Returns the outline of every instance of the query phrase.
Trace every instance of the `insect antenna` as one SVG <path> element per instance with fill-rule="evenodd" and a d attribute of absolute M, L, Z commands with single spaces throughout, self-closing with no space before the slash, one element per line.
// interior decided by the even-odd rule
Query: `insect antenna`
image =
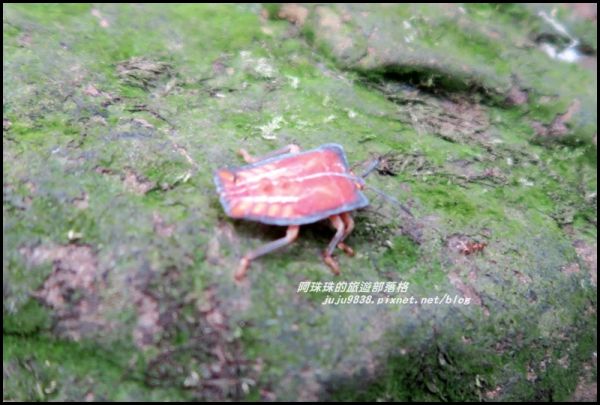
<path fill-rule="evenodd" d="M 375 170 L 377 169 L 383 160 L 387 155 L 382 156 L 373 158 L 368 164 L 366 168 L 360 176 L 353 176 L 355 180 L 359 183 L 362 189 L 368 188 L 373 191 L 379 196 L 388 202 L 395 206 L 399 208 L 407 214 L 414 219 L 415 217 L 410 210 L 396 199 L 388 195 L 383 191 L 378 189 L 373 186 L 366 184 L 364 179 Z M 444 233 L 436 227 L 429 225 L 430 229 L 434 230 L 439 236 L 441 240 L 445 239 Z"/>
<path fill-rule="evenodd" d="M 380 158 L 374 158 L 369 164 L 365 170 L 360 176 L 360 177 L 364 179 L 378 167 L 380 163 Z"/>
<path fill-rule="evenodd" d="M 371 160 L 367 167 L 359 177 L 357 175 L 357 179 L 363 188 L 367 188 L 373 191 L 378 195 L 393 205 L 401 209 L 411 217 L 414 218 L 414 216 L 408 208 L 401 203 L 396 199 L 388 195 L 383 191 L 378 189 L 373 186 L 366 184 L 364 179 L 375 170 L 376 170 L 381 162 L 381 157 L 376 157 Z"/>
<path fill-rule="evenodd" d="M 414 218 L 414 216 L 410 210 L 396 199 L 393 197 L 388 195 L 384 192 L 370 185 L 365 184 L 363 187 L 367 188 L 373 191 L 378 195 L 382 197 L 393 205 L 401 209 L 411 217 Z"/>
<path fill-rule="evenodd" d="M 393 205 L 401 209 L 411 217 L 414 218 L 414 216 L 410 210 L 396 199 L 388 195 L 381 190 L 373 186 L 366 184 L 364 178 L 376 168 L 379 163 L 379 159 L 374 159 L 365 172 L 361 176 L 349 175 L 343 174 L 342 177 L 346 177 L 355 181 L 359 184 L 361 189 L 367 189 L 371 190 L 384 199 Z"/>

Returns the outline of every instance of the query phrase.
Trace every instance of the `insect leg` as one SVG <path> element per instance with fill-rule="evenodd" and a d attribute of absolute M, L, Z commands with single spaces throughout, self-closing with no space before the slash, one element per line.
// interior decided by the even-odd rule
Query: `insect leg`
<path fill-rule="evenodd" d="M 352 248 L 344 243 L 343 242 L 354 229 L 354 222 L 352 217 L 349 212 L 345 212 L 339 215 L 343 221 L 345 226 L 345 230 L 343 236 L 341 240 L 337 245 L 337 247 L 344 251 L 344 252 L 350 256 L 354 256 L 354 252 Z"/>
<path fill-rule="evenodd" d="M 338 244 L 344 236 L 345 226 L 343 221 L 339 215 L 330 216 L 330 220 L 332 224 L 336 229 L 336 233 L 323 254 L 323 258 L 326 264 L 331 268 L 332 272 L 336 275 L 340 274 L 339 266 L 337 262 L 333 259 L 331 255 Z"/>
<path fill-rule="evenodd" d="M 284 237 L 271 242 L 261 247 L 249 252 L 241 259 L 239 268 L 235 275 L 235 279 L 239 281 L 243 279 L 250 265 L 251 261 L 257 258 L 289 244 L 293 242 L 297 238 L 299 231 L 299 225 L 288 226 L 286 234 Z"/>
<path fill-rule="evenodd" d="M 243 158 L 247 163 L 252 163 L 263 160 L 267 158 L 287 153 L 297 153 L 300 151 L 300 147 L 295 144 L 290 144 L 280 149 L 270 152 L 263 156 L 257 158 L 252 156 L 244 149 L 240 149 L 238 152 Z"/>

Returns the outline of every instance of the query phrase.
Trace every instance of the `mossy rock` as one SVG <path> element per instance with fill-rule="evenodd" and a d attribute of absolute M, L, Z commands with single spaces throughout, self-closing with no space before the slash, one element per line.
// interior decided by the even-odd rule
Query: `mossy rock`
<path fill-rule="evenodd" d="M 540 51 L 541 38 L 565 46 L 539 11 L 561 23 L 581 44 L 584 57 L 595 53 L 596 24 L 578 17 L 569 9 L 546 10 L 518 6 L 336 5 L 307 6 L 291 5 L 12 5 L 4 5 L 4 155 L 3 356 L 5 400 L 310 400 L 560 400 L 579 398 L 596 376 L 596 119 L 596 70 L 552 58 Z M 354 214 L 357 228 L 347 241 L 358 254 L 353 258 L 337 255 L 343 274 L 334 277 L 319 256 L 334 233 L 324 222 L 304 227 L 296 244 L 257 260 L 242 284 L 232 278 L 243 252 L 282 236 L 280 228 L 226 218 L 211 179 L 216 168 L 242 164 L 235 152 L 241 147 L 259 156 L 292 142 L 308 149 L 327 143 L 340 143 L 357 173 L 376 157 L 380 164 L 366 181 L 392 198 L 368 191 L 371 206 Z M 345 285 L 344 292 L 329 291 L 337 282 Z M 328 297 L 346 303 L 323 305 Z"/>

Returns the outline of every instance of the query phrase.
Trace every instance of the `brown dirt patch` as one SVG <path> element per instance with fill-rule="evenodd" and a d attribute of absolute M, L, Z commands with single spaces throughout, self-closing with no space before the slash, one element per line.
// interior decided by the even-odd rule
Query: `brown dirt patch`
<path fill-rule="evenodd" d="M 303 26 L 309 14 L 308 9 L 302 6 L 295 3 L 285 3 L 280 9 L 278 13 L 278 17 L 287 20 L 291 23 L 299 27 Z"/>
<path fill-rule="evenodd" d="M 100 331 L 114 328 L 114 324 L 106 319 L 103 315 L 104 311 L 99 292 L 104 286 L 103 271 L 99 268 L 96 254 L 92 246 L 73 244 L 69 245 L 43 245 L 32 248 L 23 247 L 19 250 L 30 266 L 38 266 L 49 262 L 53 263 L 53 271 L 46 279 L 41 287 L 31 294 L 44 304 L 54 310 L 56 322 L 55 329 L 58 334 L 77 340 L 84 336 Z"/>

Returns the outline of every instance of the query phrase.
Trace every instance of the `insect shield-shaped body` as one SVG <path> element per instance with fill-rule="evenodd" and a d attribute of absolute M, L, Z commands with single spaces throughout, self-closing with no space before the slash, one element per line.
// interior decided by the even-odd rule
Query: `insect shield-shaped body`
<path fill-rule="evenodd" d="M 350 255 L 354 254 L 353 250 L 343 242 L 353 229 L 354 225 L 350 212 L 368 205 L 368 200 L 362 192 L 363 184 L 361 179 L 357 177 L 350 171 L 343 148 L 336 144 L 326 144 L 312 150 L 301 152 L 297 145 L 290 145 L 261 158 L 253 158 L 244 149 L 239 152 L 249 164 L 238 168 L 224 168 L 216 171 L 214 178 L 221 203 L 227 215 L 233 218 L 246 219 L 274 225 L 287 226 L 286 236 L 247 253 L 241 260 L 239 268 L 235 274 L 236 281 L 244 278 L 252 260 L 293 242 L 297 237 L 300 225 L 312 223 L 328 218 L 337 232 L 323 254 L 324 261 L 332 270 L 335 275 L 339 274 L 339 264 L 333 259 L 332 254 L 336 246 Z"/>
<path fill-rule="evenodd" d="M 479 252 L 483 252 L 483 251 L 487 245 L 487 243 L 475 242 L 470 242 L 461 246 L 461 251 L 464 255 L 468 255 Z"/>

